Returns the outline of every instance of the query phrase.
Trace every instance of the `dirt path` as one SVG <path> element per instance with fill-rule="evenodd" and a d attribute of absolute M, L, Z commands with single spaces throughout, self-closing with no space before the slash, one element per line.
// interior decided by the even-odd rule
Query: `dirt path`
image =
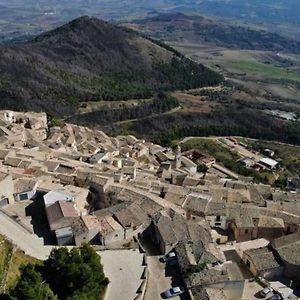
<path fill-rule="evenodd" d="M 176 107 L 166 112 L 159 114 L 155 114 L 145 117 L 137 119 L 132 119 L 116 122 L 113 124 L 117 124 L 117 125 L 130 123 L 138 120 L 143 120 L 157 116 L 166 115 L 174 113 L 182 109 L 181 105 L 180 107 L 179 105 L 178 107 Z"/>

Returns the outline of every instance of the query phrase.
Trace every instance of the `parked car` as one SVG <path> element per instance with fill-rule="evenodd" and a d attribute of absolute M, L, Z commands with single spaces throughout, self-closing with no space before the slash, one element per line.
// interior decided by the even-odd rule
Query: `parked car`
<path fill-rule="evenodd" d="M 269 293 L 273 292 L 273 289 L 271 287 L 268 287 L 264 288 L 264 289 L 260 291 L 261 296 L 266 297 Z"/>
<path fill-rule="evenodd" d="M 282 300 L 282 298 L 279 294 L 275 294 L 273 295 L 266 300 Z"/>
<path fill-rule="evenodd" d="M 177 259 L 176 257 L 176 253 L 174 252 L 169 252 L 169 253 L 163 256 L 162 259 L 165 263 L 168 263 Z"/>
<path fill-rule="evenodd" d="M 180 295 L 184 293 L 184 291 L 183 287 L 177 286 L 178 287 L 174 287 L 164 292 L 165 299 L 166 298 L 170 298 Z"/>

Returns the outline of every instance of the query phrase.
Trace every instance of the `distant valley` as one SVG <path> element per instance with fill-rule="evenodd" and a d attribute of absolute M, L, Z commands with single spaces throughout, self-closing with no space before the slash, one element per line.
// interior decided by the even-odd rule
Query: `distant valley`
<path fill-rule="evenodd" d="M 123 0 L 119 1 L 113 0 L 93 0 L 85 1 L 81 0 L 71 1 L 62 1 L 54 0 L 50 2 L 39 0 L 35 1 L 15 0 L 11 1 L 3 0 L 0 5 L 0 41 L 17 40 L 38 34 L 44 31 L 53 29 L 83 15 L 91 15 L 106 20 L 131 20 L 139 18 L 145 18 L 148 14 L 157 13 L 172 13 L 179 12 L 188 13 L 193 12 L 256 24 L 262 28 L 277 32 L 300 39 L 299 28 L 299 19 L 300 5 L 298 0 L 290 0 L 286 1 L 280 0 L 201 0 L 161 0 L 147 1 Z"/>
<path fill-rule="evenodd" d="M 167 13 L 169 14 L 161 14 L 141 20 L 133 21 L 124 25 L 159 39 L 166 41 L 172 46 L 192 59 L 220 72 L 237 83 L 244 86 L 261 97 L 281 99 L 300 101 L 299 94 L 300 72 L 300 43 L 296 40 L 263 30 L 254 26 L 242 24 L 232 21 L 226 21 L 221 19 L 202 16 L 195 14 Z"/>

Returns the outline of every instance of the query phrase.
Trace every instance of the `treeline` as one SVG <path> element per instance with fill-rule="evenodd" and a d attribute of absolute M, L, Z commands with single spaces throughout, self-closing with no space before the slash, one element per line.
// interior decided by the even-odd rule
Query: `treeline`
<path fill-rule="evenodd" d="M 189 136 L 207 136 L 214 135 L 219 136 L 238 135 L 253 138 L 269 140 L 273 140 L 300 145 L 300 122 L 289 122 L 278 120 L 259 111 L 245 108 L 243 109 L 238 109 L 233 106 L 222 110 L 217 110 L 210 113 L 205 113 L 201 114 L 197 113 L 176 113 L 169 115 L 165 115 L 158 117 L 148 118 L 142 121 L 136 121 L 127 126 L 120 126 L 115 129 L 120 131 L 125 130 L 136 134 L 145 138 L 149 138 L 160 144 L 167 145 L 171 145 L 172 140 L 177 140 Z"/>
<path fill-rule="evenodd" d="M 159 77 L 162 82 L 168 82 L 165 84 L 165 88 L 171 90 L 177 89 L 184 90 L 207 86 L 213 86 L 223 82 L 224 79 L 223 76 L 207 68 L 202 65 L 198 64 L 187 58 L 180 59 L 173 57 L 170 63 L 162 64 L 157 65 L 156 68 L 159 72 Z"/>
<path fill-rule="evenodd" d="M 166 93 L 160 93 L 152 100 L 144 101 L 140 101 L 137 105 L 131 107 L 124 104 L 122 108 L 114 109 L 107 108 L 102 110 L 75 116 L 72 117 L 72 121 L 83 124 L 87 125 L 92 124 L 106 125 L 117 122 L 134 119 L 138 119 L 150 116 L 154 114 L 160 114 L 168 111 L 174 108 L 179 106 L 178 100 Z"/>
<path fill-rule="evenodd" d="M 62 92 L 60 96 L 68 102 L 70 102 L 72 97 L 76 99 L 78 103 L 81 101 L 110 101 L 136 99 L 144 99 L 152 97 L 154 93 L 154 88 L 149 84 L 145 84 L 151 79 L 146 73 L 122 72 L 114 72 L 110 74 L 106 74 L 101 76 L 80 76 L 79 74 L 73 73 L 63 70 L 47 69 L 58 79 L 70 87 L 74 86 L 74 90 L 68 97 L 66 92 Z M 47 96 L 52 96 L 59 97 L 52 90 Z M 77 88 L 79 92 L 75 92 Z"/>
<path fill-rule="evenodd" d="M 72 97 L 77 99 L 79 103 L 81 100 L 88 101 L 98 101 L 103 100 L 108 101 L 136 99 L 142 99 L 149 98 L 160 91 L 172 91 L 178 89 L 191 89 L 206 86 L 210 86 L 218 84 L 223 81 L 223 77 L 215 72 L 186 58 L 174 56 L 168 63 L 163 63 L 155 64 L 152 70 L 145 69 L 143 72 L 114 72 L 100 76 L 89 77 L 80 75 L 63 70 L 47 69 L 58 79 L 70 87 L 74 87 L 73 93 L 69 94 L 65 92 L 60 95 L 55 94 L 55 90 L 47 89 L 43 96 L 61 97 L 68 102 L 72 102 Z M 81 92 L 76 93 L 76 89 Z"/>
<path fill-rule="evenodd" d="M 70 251 L 66 248 L 61 248 L 53 249 L 48 259 L 41 265 L 27 265 L 22 268 L 20 277 L 15 287 L 7 294 L 1 294 L 0 299 L 5 300 L 98 300 L 103 298 L 106 286 L 110 281 L 105 277 L 99 256 L 91 246 L 85 244 L 78 248 L 74 248 Z"/>

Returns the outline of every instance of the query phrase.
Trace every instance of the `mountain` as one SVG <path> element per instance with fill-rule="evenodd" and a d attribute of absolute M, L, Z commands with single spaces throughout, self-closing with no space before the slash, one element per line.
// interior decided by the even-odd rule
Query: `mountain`
<path fill-rule="evenodd" d="M 300 42 L 256 27 L 235 22 L 216 18 L 212 18 L 196 14 L 170 13 L 162 13 L 143 19 L 132 21 L 126 25 L 156 38 L 174 42 L 173 41 L 195 43 L 209 43 L 216 46 L 234 49 L 243 49 L 267 51 L 286 52 L 300 54 Z"/>
<path fill-rule="evenodd" d="M 44 110 L 52 114 L 61 115 L 75 113 L 81 102 L 104 100 L 110 101 L 114 100 L 141 99 L 147 98 L 162 90 L 186 89 L 216 84 L 222 81 L 222 77 L 216 73 L 184 57 L 170 47 L 146 38 L 131 30 L 112 25 L 98 19 L 84 16 L 56 29 L 43 34 L 28 42 L 18 44 L 0 45 L 0 105 L 2 109 L 7 108 L 17 110 Z"/>

